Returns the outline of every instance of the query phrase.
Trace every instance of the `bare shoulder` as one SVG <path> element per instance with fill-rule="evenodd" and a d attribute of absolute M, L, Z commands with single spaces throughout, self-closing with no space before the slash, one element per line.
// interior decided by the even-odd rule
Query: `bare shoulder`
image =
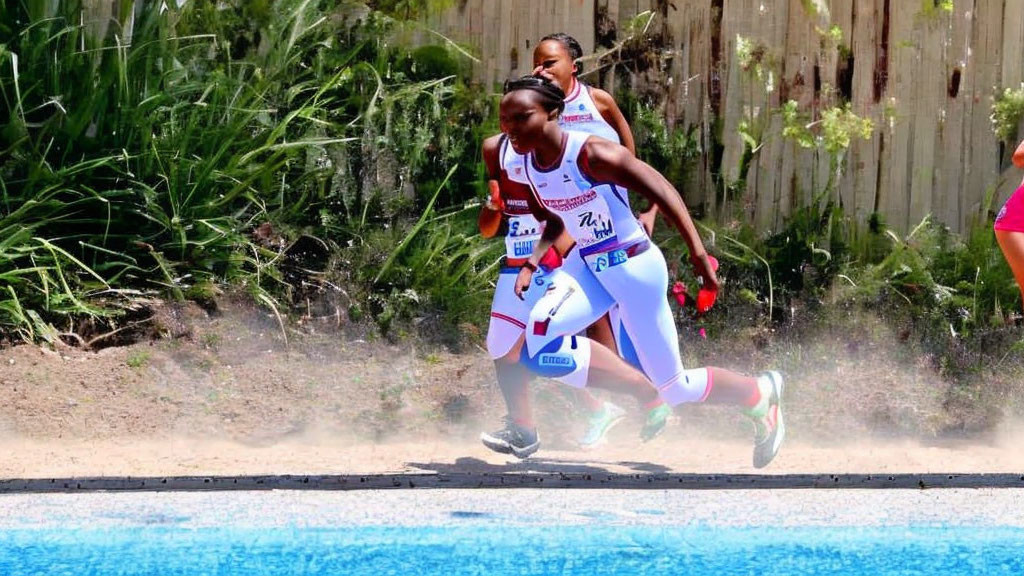
<path fill-rule="evenodd" d="M 612 96 L 607 92 L 602 89 L 590 86 L 589 91 L 591 97 L 600 110 L 617 110 L 618 108 L 617 104 Z"/>
<path fill-rule="evenodd" d="M 610 174 L 621 168 L 633 157 L 629 150 L 621 145 L 596 136 L 590 136 L 581 148 L 580 163 L 586 173 L 592 176 L 596 176 L 602 179 L 607 179 Z"/>
<path fill-rule="evenodd" d="M 482 144 L 482 149 L 485 154 L 492 153 L 490 154 L 496 153 L 500 145 L 502 135 L 503 134 L 499 133 L 492 136 L 485 138 Z"/>
<path fill-rule="evenodd" d="M 595 136 L 590 136 L 583 145 L 583 150 L 590 161 L 601 161 L 605 162 L 619 160 L 624 154 L 627 158 L 632 156 L 628 149 L 617 143 Z"/>

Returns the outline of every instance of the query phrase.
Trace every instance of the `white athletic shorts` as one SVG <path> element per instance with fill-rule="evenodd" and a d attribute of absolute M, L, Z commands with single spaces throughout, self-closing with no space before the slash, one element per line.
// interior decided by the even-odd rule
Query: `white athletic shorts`
<path fill-rule="evenodd" d="M 551 273 L 547 272 L 541 267 L 534 273 L 531 287 L 524 292 L 524 300 L 517 297 L 513 289 L 520 268 L 502 268 L 498 278 L 492 301 L 490 320 L 487 336 L 487 350 L 493 360 L 506 356 L 522 334 L 529 319 L 530 310 L 545 292 L 550 284 Z"/>
<path fill-rule="evenodd" d="M 577 333 L 609 310 L 613 303 L 618 303 L 620 321 L 633 342 L 643 370 L 659 389 L 684 377 L 675 322 L 668 300 L 668 275 L 663 253 L 652 242 L 647 249 L 618 263 L 608 266 L 608 254 L 587 255 L 585 263 L 574 249 L 575 258 L 566 260 L 566 265 L 587 266 L 586 273 L 576 275 L 579 285 L 587 286 L 585 290 L 574 291 L 574 284 L 565 283 L 561 285 L 553 279 L 547 293 L 533 306 L 526 329 L 526 343 L 531 357 L 557 337 Z M 596 264 L 601 255 L 605 257 L 601 266 Z M 595 279 L 601 289 L 590 287 Z"/>

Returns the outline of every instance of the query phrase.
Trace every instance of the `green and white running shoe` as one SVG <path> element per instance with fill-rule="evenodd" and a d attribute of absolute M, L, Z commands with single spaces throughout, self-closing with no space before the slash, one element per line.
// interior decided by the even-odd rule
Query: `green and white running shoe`
<path fill-rule="evenodd" d="M 604 442 L 609 431 L 615 426 L 624 420 L 626 413 L 624 409 L 610 402 L 605 401 L 601 410 L 591 415 L 588 421 L 587 430 L 579 442 L 580 447 L 584 449 L 591 449 L 600 445 Z"/>
<path fill-rule="evenodd" d="M 643 428 L 641 430 L 641 438 L 643 442 L 647 442 L 659 436 L 664 430 L 673 412 L 671 407 L 667 404 L 663 403 L 649 410 L 647 414 Z"/>
<path fill-rule="evenodd" d="M 761 400 L 758 405 L 745 412 L 753 421 L 755 426 L 755 443 L 753 455 L 753 467 L 762 468 L 766 466 L 774 459 L 780 448 L 785 436 L 785 428 L 783 414 L 783 395 L 784 383 L 781 374 L 776 371 L 767 371 L 757 378 L 761 394 Z"/>

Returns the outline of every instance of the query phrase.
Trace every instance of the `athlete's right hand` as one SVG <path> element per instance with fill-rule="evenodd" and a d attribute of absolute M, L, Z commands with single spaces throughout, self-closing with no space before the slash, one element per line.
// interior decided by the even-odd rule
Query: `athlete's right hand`
<path fill-rule="evenodd" d="M 523 292 L 529 289 L 532 282 L 533 271 L 526 267 L 522 267 L 518 273 L 514 287 L 515 294 L 522 300 L 524 299 Z"/>

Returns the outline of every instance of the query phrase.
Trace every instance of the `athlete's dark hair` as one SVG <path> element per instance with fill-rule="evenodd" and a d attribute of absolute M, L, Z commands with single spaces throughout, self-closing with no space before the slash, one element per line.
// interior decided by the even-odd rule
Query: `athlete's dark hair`
<path fill-rule="evenodd" d="M 541 38 L 541 42 L 552 40 L 559 42 L 565 47 L 576 68 L 573 75 L 576 76 L 583 71 L 583 65 L 581 61 L 583 54 L 581 46 L 575 38 L 565 33 L 554 33 Z"/>
<path fill-rule="evenodd" d="M 512 80 L 507 80 L 504 84 L 503 91 L 504 95 L 514 91 L 523 90 L 531 90 L 541 95 L 541 104 L 548 112 L 557 109 L 560 114 L 564 109 L 565 103 L 565 94 L 563 90 L 546 78 L 528 75 Z"/>

